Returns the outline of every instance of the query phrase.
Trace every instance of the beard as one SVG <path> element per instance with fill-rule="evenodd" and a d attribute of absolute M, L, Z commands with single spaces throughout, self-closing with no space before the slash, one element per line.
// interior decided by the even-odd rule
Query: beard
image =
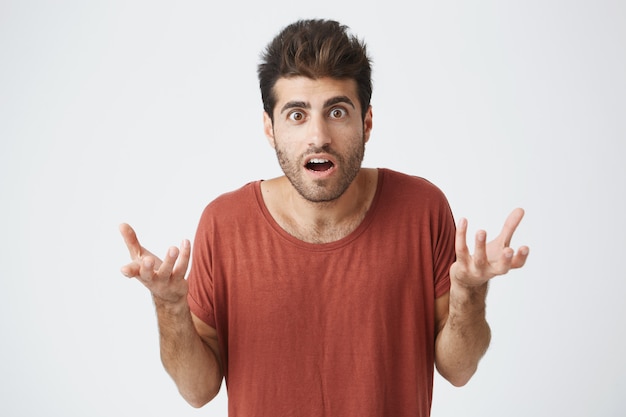
<path fill-rule="evenodd" d="M 356 177 L 360 170 L 364 155 L 365 147 L 365 139 L 363 135 L 360 140 L 351 141 L 355 143 L 343 154 L 337 153 L 328 145 L 321 147 L 311 148 L 298 158 L 291 158 L 285 150 L 276 142 L 275 150 L 280 165 L 285 175 L 295 189 L 305 200 L 315 203 L 331 202 L 341 197 Z M 333 156 L 338 166 L 338 172 L 329 179 L 311 180 L 306 177 L 304 162 L 308 155 L 326 153 Z"/>

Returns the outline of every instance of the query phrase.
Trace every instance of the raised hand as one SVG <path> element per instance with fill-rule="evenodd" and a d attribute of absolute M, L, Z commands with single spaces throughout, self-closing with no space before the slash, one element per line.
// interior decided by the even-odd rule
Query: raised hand
<path fill-rule="evenodd" d="M 184 300 L 188 291 L 187 283 L 185 276 L 189 263 L 191 249 L 189 240 L 183 240 L 180 248 L 170 247 L 162 260 L 140 245 L 135 232 L 129 224 L 121 224 L 119 228 L 130 254 L 131 262 L 121 268 L 121 272 L 128 277 L 137 279 L 150 290 L 154 298 L 166 302 L 176 303 Z"/>
<path fill-rule="evenodd" d="M 494 240 L 486 244 L 486 232 L 480 229 L 476 234 L 474 255 L 470 254 L 466 241 L 466 236 L 468 223 L 466 219 L 460 219 L 457 228 L 455 240 L 456 256 L 456 262 L 451 266 L 450 277 L 458 284 L 470 287 L 483 285 L 495 276 L 507 274 L 511 269 L 521 268 L 525 263 L 529 254 L 529 248 L 525 246 L 520 247 L 517 252 L 509 247 L 513 235 L 524 215 L 524 210 L 518 207 L 508 216 L 500 233 Z"/>

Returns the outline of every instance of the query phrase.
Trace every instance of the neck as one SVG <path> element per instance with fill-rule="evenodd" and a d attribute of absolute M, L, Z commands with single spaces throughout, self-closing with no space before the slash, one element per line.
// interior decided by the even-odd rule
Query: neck
<path fill-rule="evenodd" d="M 312 202 L 305 199 L 294 189 L 286 178 L 282 177 L 262 183 L 264 200 L 270 212 L 279 225 L 287 232 L 298 239 L 311 243 L 327 243 L 339 240 L 348 235 L 358 227 L 367 213 L 375 194 L 378 176 L 377 170 L 371 169 L 361 169 L 354 181 L 338 199 L 327 202 Z"/>

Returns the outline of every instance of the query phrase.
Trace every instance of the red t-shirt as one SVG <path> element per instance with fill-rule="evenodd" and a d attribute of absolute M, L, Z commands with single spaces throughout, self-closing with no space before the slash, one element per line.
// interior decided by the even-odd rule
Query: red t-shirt
<path fill-rule="evenodd" d="M 195 241 L 189 284 L 189 303 L 192 312 L 217 331 L 225 375 L 230 417 L 383 416 L 406 417 L 429 416 L 433 386 L 435 330 L 434 300 L 449 290 L 449 269 L 454 260 L 454 221 L 446 199 L 441 191 L 426 180 L 380 168 L 377 191 L 368 213 L 357 229 L 341 240 L 326 244 L 305 243 L 287 234 L 272 218 L 262 199 L 259 182 L 250 183 L 238 190 L 221 196 L 207 206 L 201 218 Z"/>

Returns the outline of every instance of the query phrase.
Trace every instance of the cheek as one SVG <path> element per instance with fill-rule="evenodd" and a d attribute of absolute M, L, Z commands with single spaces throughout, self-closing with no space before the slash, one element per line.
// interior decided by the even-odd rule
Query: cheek
<path fill-rule="evenodd" d="M 305 136 L 303 136 L 302 131 L 299 131 L 297 127 L 279 126 L 275 126 L 273 138 L 275 147 L 279 147 L 284 150 L 296 150 L 304 141 Z"/>
<path fill-rule="evenodd" d="M 276 151 L 280 151 L 284 155 L 289 157 L 289 159 L 293 159 L 297 152 L 298 151 L 296 143 L 292 140 L 283 132 L 275 131 L 273 146 Z"/>

